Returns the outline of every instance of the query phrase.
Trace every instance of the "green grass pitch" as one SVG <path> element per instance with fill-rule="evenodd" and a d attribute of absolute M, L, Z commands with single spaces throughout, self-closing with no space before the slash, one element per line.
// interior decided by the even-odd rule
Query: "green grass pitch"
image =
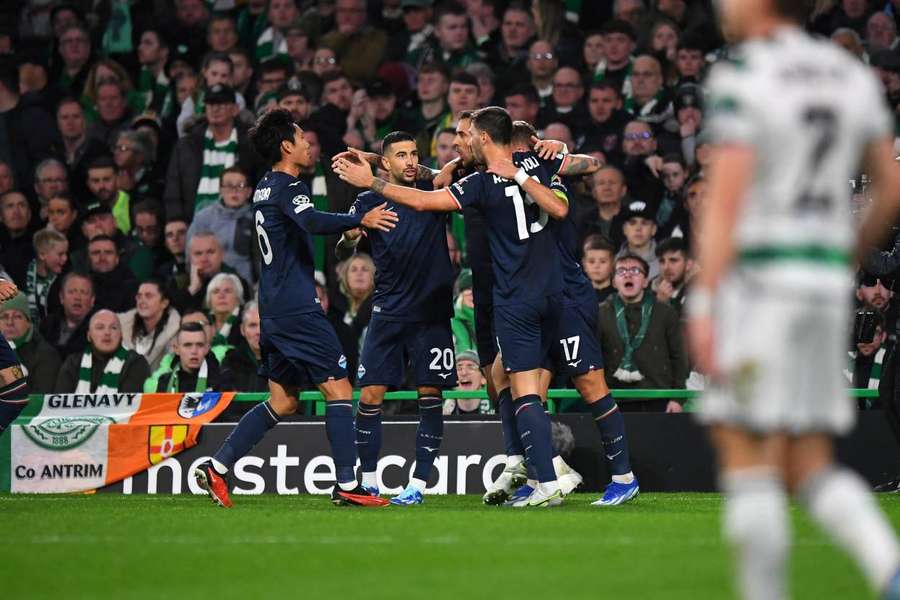
<path fill-rule="evenodd" d="M 201 496 L 0 496 L 0 598 L 36 598 L 302 598 L 429 599 L 510 598 L 660 598 L 687 599 L 730 598 L 729 553 L 719 534 L 721 498 L 712 494 L 645 494 L 627 506 L 603 509 L 588 504 L 598 496 L 578 493 L 559 508 L 523 511 L 483 506 L 477 496 L 430 497 L 419 507 L 335 508 L 322 496 L 236 496 L 233 510 L 219 509 Z M 791 515 L 795 542 L 791 568 L 793 598 L 871 598 L 858 571 L 796 507 Z M 900 495 L 879 497 L 895 526 L 900 528 Z"/>

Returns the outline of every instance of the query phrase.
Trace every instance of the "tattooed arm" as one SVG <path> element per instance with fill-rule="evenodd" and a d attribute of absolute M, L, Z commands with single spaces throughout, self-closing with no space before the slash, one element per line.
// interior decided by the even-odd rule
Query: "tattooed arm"
<path fill-rule="evenodd" d="M 593 173 L 599 170 L 605 165 L 598 159 L 589 155 L 579 154 L 567 154 L 558 172 L 559 175 L 570 176 L 585 175 Z"/>

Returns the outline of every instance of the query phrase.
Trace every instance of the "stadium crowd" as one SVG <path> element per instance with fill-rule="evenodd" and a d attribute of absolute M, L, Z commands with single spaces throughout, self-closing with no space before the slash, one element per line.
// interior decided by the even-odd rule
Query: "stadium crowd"
<path fill-rule="evenodd" d="M 251 194 L 266 167 L 248 143 L 248 131 L 258 116 L 277 106 L 290 111 L 310 144 L 316 165 L 303 175 L 317 209 L 346 213 L 357 193 L 331 172 L 331 157 L 349 146 L 378 153 L 382 137 L 397 129 L 414 134 L 422 162 L 439 169 L 456 156 L 453 143 L 459 113 L 490 105 L 505 106 L 513 118 L 531 123 L 540 135 L 601 159 L 606 166 L 587 178 L 566 180 L 577 226 L 583 267 L 596 290 L 609 387 L 678 388 L 702 386 L 702 376 L 692 371 L 684 345 L 680 315 L 693 276 L 701 267 L 692 258 L 691 243 L 705 195 L 709 145 L 704 133 L 704 74 L 712 62 L 729 59 L 708 0 L 532 0 L 448 0 L 213 0 L 18 0 L 0 8 L 0 266 L 22 292 L 1 308 L 0 327 L 27 369 L 32 392 L 267 390 L 266 380 L 258 376 L 260 319 L 255 297 L 259 256 Z M 894 111 L 900 108 L 900 0 L 821 0 L 808 27 L 851 51 L 877 71 Z M 352 378 L 372 308 L 375 268 L 365 249 L 340 262 L 333 251 L 337 236 L 315 240 L 318 299 L 341 340 Z M 857 297 L 876 327 L 849 347 L 848 386 L 879 387 L 882 370 L 893 357 L 898 315 L 891 284 L 900 253 L 876 250 L 860 275 Z M 454 213 L 446 228 L 452 263 L 458 271 L 453 328 L 462 390 L 482 387 L 475 345 L 472 289 L 462 217 Z M 446 401 L 446 413 L 491 412 L 487 401 Z M 644 402 L 644 409 L 681 411 L 679 401 Z M 612 308 L 614 294 L 627 306 L 621 319 Z"/>

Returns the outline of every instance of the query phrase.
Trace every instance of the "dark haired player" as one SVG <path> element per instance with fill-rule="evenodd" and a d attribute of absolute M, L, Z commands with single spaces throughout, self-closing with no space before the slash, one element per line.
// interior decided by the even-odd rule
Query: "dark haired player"
<path fill-rule="evenodd" d="M 510 375 L 519 433 L 530 461 L 536 469 L 539 484 L 534 493 L 522 506 L 553 506 L 561 503 L 562 497 L 553 468 L 549 419 L 543 409 L 540 397 L 540 366 L 554 336 L 562 288 L 558 254 L 553 237 L 545 228 L 548 214 L 558 219 L 566 215 L 569 207 L 547 187 L 551 178 L 566 162 L 569 157 L 560 155 L 552 169 L 542 165 L 535 155 L 513 157 L 509 146 L 513 123 L 505 109 L 491 107 L 474 113 L 472 149 L 476 161 L 486 164 L 489 171 L 475 173 L 454 184 L 446 191 L 427 192 L 390 184 L 373 177 L 369 169 L 343 159 L 337 160 L 336 171 L 342 179 L 361 187 L 370 187 L 386 197 L 419 210 L 448 212 L 472 205 L 480 206 L 488 222 L 494 275 L 494 322 L 503 364 Z M 515 157 L 521 164 L 520 168 L 513 163 Z"/>
<path fill-rule="evenodd" d="M 273 166 L 259 183 L 254 194 L 255 222 L 262 262 L 259 289 L 262 358 L 260 372 L 269 379 L 270 399 L 256 406 L 244 416 L 211 460 L 204 463 L 195 470 L 196 481 L 220 506 L 231 507 L 225 475 L 281 418 L 297 411 L 299 388 L 313 383 L 326 399 L 326 430 L 334 459 L 337 483 L 331 493 L 334 504 L 385 505 L 387 501 L 372 496 L 358 484 L 354 472 L 356 457 L 351 397 L 353 392 L 346 373 L 346 360 L 337 337 L 322 310 L 315 290 L 312 234 L 334 234 L 360 226 L 379 231 L 388 231 L 396 225 L 397 215 L 382 204 L 363 214 L 337 214 L 321 212 L 313 208 L 308 187 L 297 178 L 301 169 L 310 163 L 309 145 L 287 110 L 274 110 L 263 116 L 251 132 L 251 141 L 255 150 Z"/>
<path fill-rule="evenodd" d="M 597 336 L 597 310 L 596 295 L 577 258 L 577 231 L 571 212 L 565 218 L 551 221 L 548 225 L 555 236 L 560 255 L 564 289 L 564 300 L 558 333 L 558 343 L 553 345 L 550 352 L 554 371 L 570 377 L 590 410 L 601 437 L 601 441 L 613 480 L 607 487 L 602 498 L 593 504 L 603 506 L 618 505 L 635 498 L 639 491 L 638 483 L 631 470 L 624 419 L 610 393 L 605 380 L 602 354 Z M 512 151 L 524 153 L 532 150 L 537 139 L 535 129 L 526 122 L 516 121 L 513 128 Z M 555 176 L 550 187 L 555 193 L 566 195 L 567 191 L 559 177 Z M 514 502 L 531 492 L 526 485 L 509 499 Z M 544 387 L 549 386 L 552 373 L 548 369 L 544 375 Z"/>
<path fill-rule="evenodd" d="M 0 435 L 10 425 L 24 408 L 28 401 L 28 386 L 25 373 L 21 362 L 7 340 L 0 333 Z M 0 278 L 0 303 L 10 300 L 18 294 L 18 287 L 11 281 Z"/>
<path fill-rule="evenodd" d="M 428 477 L 443 438 L 442 389 L 455 387 L 457 381 L 451 327 L 454 274 L 447 247 L 446 216 L 440 213 L 421 212 L 399 204 L 395 209 L 400 218 L 397 227 L 387 232 L 374 231 L 367 235 L 376 268 L 376 276 L 372 318 L 367 332 L 358 369 L 357 382 L 362 388 L 356 423 L 357 447 L 361 463 L 363 487 L 377 495 L 376 468 L 381 445 L 381 418 L 384 396 L 388 389 L 403 385 L 406 362 L 410 362 L 417 391 L 420 419 L 415 442 L 416 466 L 408 485 L 401 495 L 391 500 L 394 505 L 421 504 Z M 393 132 L 384 137 L 382 164 L 392 184 L 413 187 L 416 183 L 419 159 L 415 138 L 406 132 Z M 349 212 L 364 212 L 385 202 L 385 197 L 367 190 L 358 196 Z M 354 245 L 362 232 L 352 230 L 344 233 L 340 246 Z"/>

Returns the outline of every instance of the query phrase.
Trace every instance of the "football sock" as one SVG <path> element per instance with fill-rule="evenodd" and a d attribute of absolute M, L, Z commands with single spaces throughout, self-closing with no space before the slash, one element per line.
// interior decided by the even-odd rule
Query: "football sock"
<path fill-rule="evenodd" d="M 365 474 L 375 474 L 382 443 L 382 406 L 378 405 L 358 403 L 355 427 L 356 445 L 361 465 L 361 469 L 364 475 L 363 485 L 367 485 L 365 478 Z"/>
<path fill-rule="evenodd" d="M 1 388 L 0 389 L 0 434 L 10 425 L 26 406 L 28 402 L 28 387 L 26 378 L 21 378 Z"/>
<path fill-rule="evenodd" d="M 519 435 L 511 393 L 511 388 L 508 387 L 498 393 L 498 411 L 500 416 L 506 453 L 507 457 L 514 456 L 524 456 L 525 452 Z"/>
<path fill-rule="evenodd" d="M 808 478 L 801 486 L 797 496 L 813 517 L 852 558 L 858 563 L 870 584 L 875 590 L 882 591 L 900 564 L 900 552 L 895 534 L 863 481 L 857 474 L 843 467 L 830 466 Z"/>
<path fill-rule="evenodd" d="M 216 470 L 223 474 L 221 467 L 227 471 L 231 469 L 237 460 L 245 455 L 264 437 L 267 432 L 279 422 L 279 418 L 268 401 L 258 404 L 245 414 L 228 436 L 212 458 L 218 463 Z"/>
<path fill-rule="evenodd" d="M 723 475 L 722 484 L 725 497 L 724 518 L 724 534 L 735 549 L 740 596 L 746 600 L 780 600 L 786 598 L 785 570 L 789 544 L 788 502 L 781 480 L 773 469 L 765 468 L 742 470 Z"/>
<path fill-rule="evenodd" d="M 617 481 L 617 477 L 625 480 L 618 483 L 630 483 L 633 479 L 630 464 L 629 453 L 625 431 L 624 418 L 611 395 L 611 393 L 589 405 L 594 422 L 600 433 L 601 441 L 614 481 Z"/>
<path fill-rule="evenodd" d="M 551 423 L 541 404 L 540 396 L 533 394 L 523 396 L 514 400 L 515 416 L 520 438 L 529 462 L 533 465 L 538 479 L 541 483 L 556 482 L 556 476 L 553 468 L 552 455 Z"/>
<path fill-rule="evenodd" d="M 443 403 L 442 398 L 433 396 L 423 396 L 418 399 L 419 413 L 419 424 L 417 429 L 415 445 L 416 465 L 412 477 L 423 481 L 427 480 L 443 438 L 443 414 L 442 409 Z"/>
<path fill-rule="evenodd" d="M 354 469 L 357 456 L 355 447 L 352 403 L 349 399 L 326 402 L 326 429 L 327 437 L 331 446 L 337 481 L 340 487 L 345 490 L 353 489 L 356 484 Z"/>
<path fill-rule="evenodd" d="M 373 471 L 374 472 L 370 472 L 362 471 L 362 486 L 369 488 L 378 488 L 377 473 Z"/>
<path fill-rule="evenodd" d="M 424 493 L 425 489 L 427 486 L 427 482 L 424 480 L 416 477 L 412 477 L 409 482 L 409 485 L 413 487 L 421 493 Z"/>

